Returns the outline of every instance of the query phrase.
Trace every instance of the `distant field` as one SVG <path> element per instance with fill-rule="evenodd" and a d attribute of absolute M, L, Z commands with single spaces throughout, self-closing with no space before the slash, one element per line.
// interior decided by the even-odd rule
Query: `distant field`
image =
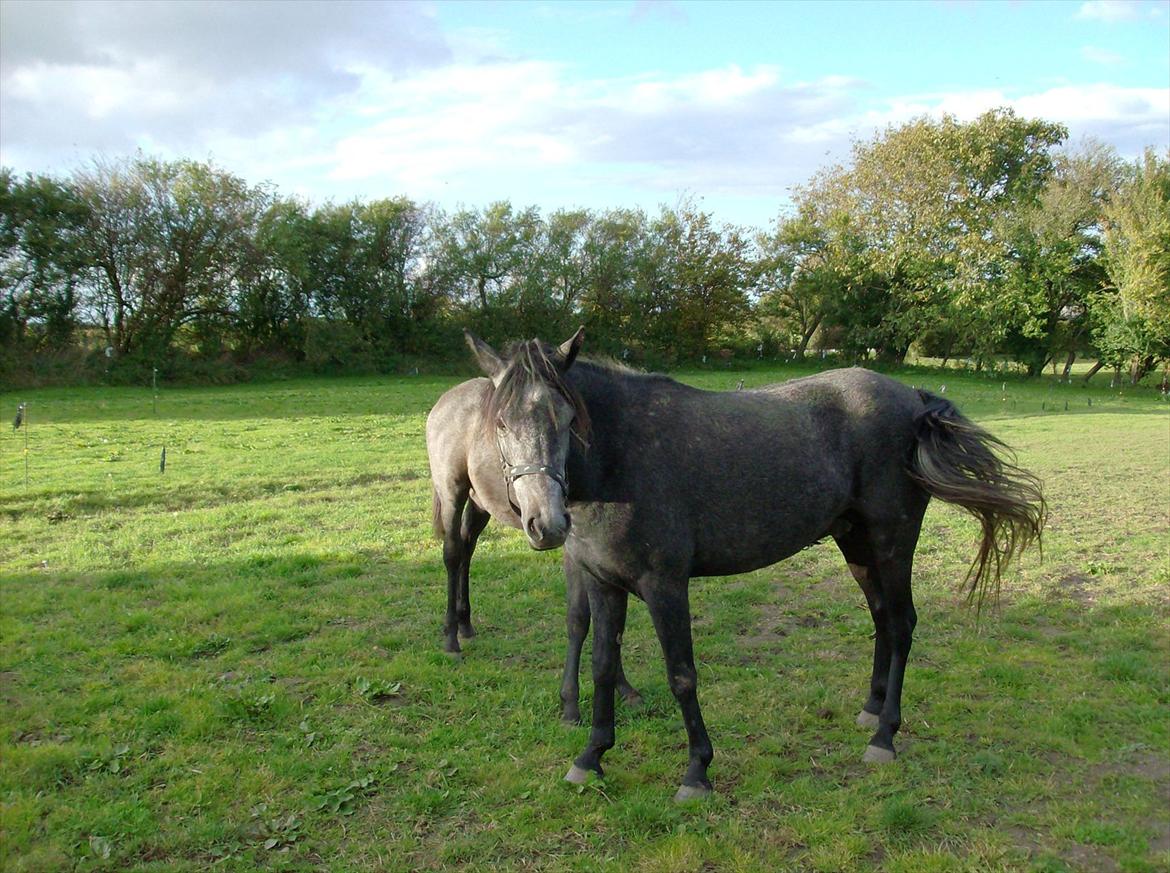
<path fill-rule="evenodd" d="M 1089 388 L 915 369 L 900 378 L 939 391 L 1016 447 L 1022 461 L 1045 479 L 1052 511 L 1042 559 L 1032 552 L 1006 584 L 1000 609 L 977 619 L 955 592 L 976 542 L 975 524 L 953 508 L 932 504 L 917 559 L 915 593 L 920 619 L 905 690 L 899 762 L 876 770 L 860 762 L 868 734 L 853 724 L 868 682 L 871 625 L 863 600 L 832 545 L 818 546 L 766 571 L 692 584 L 701 698 L 716 751 L 711 801 L 679 808 L 670 800 L 685 761 L 685 736 L 644 606 L 631 604 L 626 669 L 646 700 L 636 712 L 618 705 L 618 746 L 606 756 L 608 780 L 577 790 L 560 779 L 588 730 L 560 726 L 557 693 L 564 646 L 564 587 L 557 554 L 533 553 L 516 532 L 489 525 L 473 563 L 472 600 L 479 635 L 454 662 L 439 650 L 445 595 L 440 550 L 432 538 L 423 423 L 428 408 L 457 379 L 418 377 L 297 381 L 216 389 L 142 389 L 49 390 L 0 396 L 0 860 L 3 870 L 483 870 L 1168 871 L 1170 863 L 1170 406 L 1151 390 L 1108 389 L 1108 373 Z M 807 369 L 683 372 L 683 380 L 715 390 L 774 381 Z M 28 485 L 24 431 L 9 427 L 17 401 L 28 401 Z"/>

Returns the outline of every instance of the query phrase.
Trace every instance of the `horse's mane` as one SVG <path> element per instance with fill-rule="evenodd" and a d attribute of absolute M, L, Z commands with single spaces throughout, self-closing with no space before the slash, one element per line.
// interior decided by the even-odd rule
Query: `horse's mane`
<path fill-rule="evenodd" d="M 590 419 L 586 405 L 579 393 L 567 383 L 561 370 L 554 359 L 557 350 L 537 340 L 526 340 L 513 343 L 504 350 L 503 357 L 505 368 L 499 382 L 484 396 L 483 415 L 484 427 L 493 428 L 501 414 L 515 406 L 533 385 L 540 381 L 562 396 L 574 408 L 575 418 L 572 431 L 583 444 L 587 444 L 590 427 Z"/>
<path fill-rule="evenodd" d="M 608 355 L 581 355 L 573 366 L 578 367 L 584 364 L 601 371 L 622 375 L 649 375 L 647 372 L 631 366 Z"/>

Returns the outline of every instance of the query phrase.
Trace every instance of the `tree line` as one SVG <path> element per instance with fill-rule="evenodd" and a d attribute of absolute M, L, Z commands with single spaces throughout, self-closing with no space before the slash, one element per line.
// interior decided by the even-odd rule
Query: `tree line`
<path fill-rule="evenodd" d="M 591 349 L 651 366 L 721 354 L 801 357 L 811 348 L 833 348 L 849 359 L 903 361 L 911 349 L 928 356 L 969 358 L 979 366 L 1014 360 L 1031 374 L 1085 354 L 1138 380 L 1170 356 L 1170 157 L 1150 149 L 1135 163 L 1096 143 L 1068 149 L 1065 127 L 1000 109 L 969 122 L 921 117 L 855 143 L 849 162 L 826 168 L 794 192 L 794 206 L 763 231 L 722 224 L 690 198 L 651 214 L 635 209 L 541 211 L 504 202 L 449 211 L 402 197 L 315 205 L 239 178 L 207 162 L 136 157 L 96 161 L 64 178 L 0 170 L 0 370 L 6 381 L 44 377 L 138 380 L 153 369 L 194 378 L 238 378 L 273 362 L 312 372 L 390 372 L 418 361 L 461 355 L 460 329 L 468 326 L 490 339 L 567 335 L 578 323 L 588 324 Z"/>

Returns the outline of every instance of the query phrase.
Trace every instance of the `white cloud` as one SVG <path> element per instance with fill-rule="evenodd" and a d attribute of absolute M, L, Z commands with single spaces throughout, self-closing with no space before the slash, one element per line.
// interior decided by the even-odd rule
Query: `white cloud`
<path fill-rule="evenodd" d="M 684 189 L 780 195 L 794 182 L 793 173 L 823 156 L 823 142 L 804 146 L 787 138 L 794 125 L 814 122 L 849 109 L 857 81 L 840 77 L 808 83 L 785 83 L 776 67 L 723 67 L 676 76 L 655 74 L 626 78 L 573 80 L 564 66 L 534 60 L 483 65 L 446 67 L 402 79 L 367 73 L 355 102 L 369 114 L 368 123 L 341 138 L 335 146 L 332 179 L 407 190 L 419 197 L 441 197 L 450 187 L 480 184 L 489 175 L 534 179 L 565 175 L 577 180 L 579 197 L 598 179 L 607 177 L 657 198 Z"/>
<path fill-rule="evenodd" d="M 1111 23 L 1121 21 L 1135 20 L 1141 17 L 1142 13 L 1140 4 L 1134 0 L 1087 0 L 1081 4 L 1075 16 L 1080 19 L 1103 21 Z"/>
<path fill-rule="evenodd" d="M 1032 90 L 987 89 L 878 97 L 868 83 L 838 75 L 800 82 L 775 65 L 700 67 L 678 75 L 652 71 L 630 76 L 581 77 L 571 65 L 509 55 L 487 34 L 443 34 L 423 6 L 404 4 L 281 5 L 284 50 L 273 49 L 271 5 L 179 6 L 187 40 L 175 40 L 153 5 L 125 31 L 114 25 L 106 5 L 74 4 L 48 8 L 4 2 L 0 4 L 0 162 L 20 170 L 60 171 L 98 153 L 123 154 L 139 147 L 164 157 L 209 157 L 252 182 L 271 180 L 283 191 L 317 199 L 403 195 L 448 206 L 503 198 L 544 207 L 654 205 L 685 190 L 743 208 L 737 220 L 762 223 L 779 208 L 791 187 L 805 182 L 820 168 L 848 157 L 851 141 L 919 115 L 952 114 L 966 120 L 997 106 L 1066 123 L 1074 136 L 1094 135 L 1132 156 L 1147 145 L 1170 146 L 1170 88 L 1124 88 L 1106 83 Z M 219 48 L 217 36 L 227 13 L 242 15 L 231 49 Z M 265 42 L 256 50 L 266 57 L 233 64 L 228 56 L 249 39 Z M 62 15 L 54 36 L 51 15 Z"/>
<path fill-rule="evenodd" d="M 371 4 L 356 2 L 271 4 L 260 2 L 190 2 L 24 2 L 5 0 L 0 6 L 0 141 L 6 154 L 58 154 L 74 142 L 79 148 L 129 150 L 149 139 L 179 149 L 202 150 L 209 136 L 260 135 L 278 127 L 306 122 L 320 106 L 352 92 L 361 82 L 346 66 L 371 61 L 386 70 L 405 73 L 450 61 L 450 52 L 428 8 L 417 3 Z"/>
<path fill-rule="evenodd" d="M 1117 53 L 1091 45 L 1082 46 L 1081 55 L 1088 62 L 1107 66 L 1116 66 L 1126 63 L 1125 57 Z"/>

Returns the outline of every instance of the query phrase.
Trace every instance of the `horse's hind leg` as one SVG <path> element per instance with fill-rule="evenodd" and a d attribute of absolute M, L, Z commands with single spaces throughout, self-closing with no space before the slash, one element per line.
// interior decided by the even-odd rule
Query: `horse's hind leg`
<path fill-rule="evenodd" d="M 439 497 L 438 517 L 443 531 L 443 555 L 447 578 L 448 603 L 444 626 L 444 651 L 455 655 L 461 651 L 458 639 L 458 615 L 461 574 L 466 572 L 465 549 L 462 533 L 463 511 L 468 499 L 468 491 L 456 491 Z"/>
<path fill-rule="evenodd" d="M 851 573 L 859 585 L 867 601 L 874 627 L 874 650 L 869 695 L 857 717 L 858 725 L 876 730 L 879 723 L 879 715 L 885 702 L 890 662 L 890 648 L 885 606 L 865 528 L 857 523 L 846 533 L 835 538 Z"/>
<path fill-rule="evenodd" d="M 890 655 L 884 702 L 878 715 L 878 724 L 865 753 L 865 760 L 874 764 L 893 760 L 895 756 L 893 739 L 901 724 L 900 702 L 904 677 L 917 619 L 911 592 L 911 576 L 913 545 L 908 549 L 897 549 L 891 554 L 879 557 L 876 563 L 886 621 L 886 631 Z"/>
<path fill-rule="evenodd" d="M 920 495 L 907 495 L 903 501 L 891 501 L 902 512 L 888 512 L 881 522 L 866 519 L 859 536 L 864 535 L 867 548 L 846 553 L 868 557 L 864 573 L 853 571 L 869 600 L 876 630 L 874 668 L 870 698 L 858 721 L 867 726 L 874 726 L 871 718 L 878 703 L 876 729 L 867 746 L 864 759 L 872 763 L 892 761 L 896 755 L 893 739 L 901 725 L 901 696 L 907 663 L 917 618 L 911 591 L 912 564 L 926 502 Z M 884 689 L 881 680 L 883 667 L 885 672 Z M 849 547 L 856 548 L 857 542 L 852 542 Z"/>
<path fill-rule="evenodd" d="M 624 666 L 621 653 L 622 635 L 624 635 L 624 625 L 618 640 L 618 668 L 616 688 L 628 706 L 635 707 L 641 705 L 643 699 L 639 692 L 630 684 L 624 672 Z"/>
<path fill-rule="evenodd" d="M 476 633 L 472 624 L 469 591 L 469 571 L 471 559 L 474 553 L 478 539 L 490 519 L 490 514 L 477 506 L 473 501 L 469 499 L 462 515 L 460 534 L 463 546 L 463 553 L 459 568 L 459 574 L 456 609 L 459 636 L 466 638 L 474 637 Z"/>

